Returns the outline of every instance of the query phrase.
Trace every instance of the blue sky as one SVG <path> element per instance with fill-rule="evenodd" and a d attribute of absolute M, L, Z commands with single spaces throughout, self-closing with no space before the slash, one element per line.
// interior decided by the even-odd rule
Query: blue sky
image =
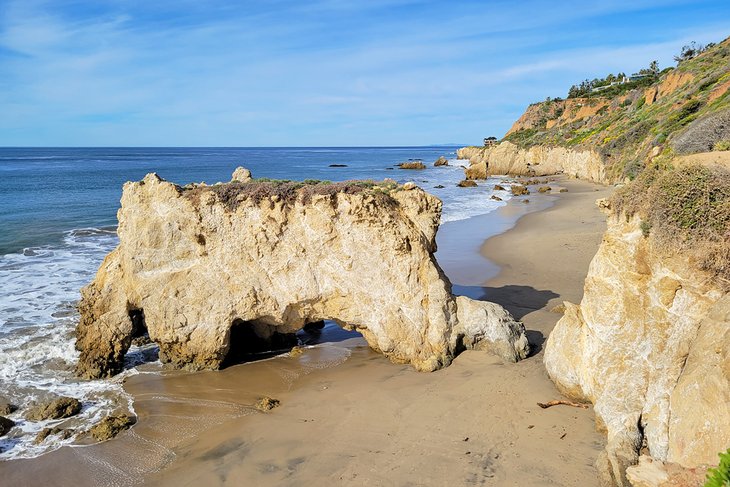
<path fill-rule="evenodd" d="M 0 146 L 233 146 L 422 145 L 444 143 L 477 143 L 486 135 L 502 136 L 528 103 L 566 94 L 571 83 L 617 71 L 633 72 L 657 58 L 662 68 L 673 64 L 672 57 L 685 43 L 719 41 L 730 35 L 730 1 L 657 1 L 645 0 L 589 2 L 530 0 L 526 1 L 288 0 L 251 1 L 137 0 L 83 1 L 0 0 Z"/>

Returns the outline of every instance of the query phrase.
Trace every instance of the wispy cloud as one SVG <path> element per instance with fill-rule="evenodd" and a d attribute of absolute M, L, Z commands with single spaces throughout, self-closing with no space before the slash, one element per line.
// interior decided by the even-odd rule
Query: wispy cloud
<path fill-rule="evenodd" d="M 278 145 L 415 144 L 454 140 L 477 140 L 485 133 L 502 134 L 527 103 L 549 96 L 563 95 L 571 83 L 611 71 L 635 71 L 655 58 L 665 65 L 684 42 L 720 40 L 728 34 L 717 20 L 730 13 L 730 6 L 721 1 L 613 1 L 596 5 L 538 0 L 507 2 L 378 0 L 366 3 L 341 0 L 245 2 L 241 5 L 227 2 L 186 0 L 150 2 L 119 0 L 112 2 L 13 0 L 0 6 L 0 100 L 4 113 L 0 120 L 0 145 Z"/>

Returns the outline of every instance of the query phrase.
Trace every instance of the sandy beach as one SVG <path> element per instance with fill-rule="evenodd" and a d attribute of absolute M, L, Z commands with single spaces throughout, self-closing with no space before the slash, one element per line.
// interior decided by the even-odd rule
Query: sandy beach
<path fill-rule="evenodd" d="M 344 332 L 328 335 L 331 343 L 304 349 L 302 354 L 234 366 L 218 372 L 147 374 L 143 372 L 128 379 L 124 387 L 134 395 L 139 424 L 110 442 L 86 447 L 66 447 L 39 458 L 0 464 L 3 485 L 24 485 L 41 477 L 47 485 L 324 485 L 552 485 L 581 486 L 598 484 L 593 462 L 605 443 L 603 435 L 595 431 L 592 410 L 561 406 L 543 410 L 535 404 L 560 397 L 542 366 L 541 344 L 561 315 L 548 311 L 563 300 L 580 301 L 584 277 L 606 225 L 593 200 L 608 195 L 610 188 L 569 180 L 558 183 L 570 192 L 550 195 L 530 195 L 530 205 L 515 199 L 494 214 L 444 225 L 440 231 L 440 261 L 453 283 L 455 292 L 500 303 L 524 322 L 535 350 L 527 360 L 509 365 L 486 353 L 469 351 L 459 355 L 450 367 L 433 373 L 420 373 L 405 365 L 396 365 L 369 349 L 362 337 Z M 280 400 L 281 406 L 263 414 L 253 404 L 264 394 Z M 494 237 L 494 224 L 518 220 L 515 227 Z M 486 276 L 480 282 L 475 268 Z"/>

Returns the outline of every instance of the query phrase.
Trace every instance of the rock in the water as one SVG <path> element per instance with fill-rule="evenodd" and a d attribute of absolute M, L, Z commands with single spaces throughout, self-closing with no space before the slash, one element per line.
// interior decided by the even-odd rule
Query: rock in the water
<path fill-rule="evenodd" d="M 344 167 L 348 167 L 348 165 L 346 164 L 330 164 L 329 167 L 338 168 Z"/>
<path fill-rule="evenodd" d="M 30 408 L 24 415 L 25 419 L 32 421 L 41 421 L 51 419 L 61 419 L 76 415 L 81 411 L 81 404 L 77 399 L 68 397 L 61 397 L 42 403 Z"/>
<path fill-rule="evenodd" d="M 345 183 L 309 185 L 265 182 L 199 187 L 187 191 L 150 173 L 143 181 L 125 184 L 119 216 L 119 246 L 106 257 L 93 282 L 83 289 L 76 345 L 81 354 L 76 372 L 85 377 L 106 377 L 121 371 L 124 356 L 134 335 L 145 331 L 160 348 L 160 359 L 176 367 L 194 370 L 219 368 L 227 358 L 255 347 L 267 347 L 280 338 L 291 336 L 306 324 L 327 318 L 361 333 L 371 347 L 399 363 L 409 363 L 419 370 L 431 371 L 448 365 L 459 350 L 461 342 L 475 344 L 498 335 L 512 341 L 495 347 L 507 361 L 528 351 L 522 323 L 489 318 L 496 308 L 489 303 L 474 302 L 485 310 L 479 323 L 470 323 L 468 329 L 457 319 L 459 302 L 451 293 L 451 286 L 434 258 L 436 233 L 441 213 L 441 201 L 418 188 L 406 192 L 393 183 Z"/>
<path fill-rule="evenodd" d="M 458 183 L 457 184 L 458 187 L 477 187 L 477 183 L 475 181 L 471 180 L 463 180 Z"/>
<path fill-rule="evenodd" d="M 512 195 L 517 196 L 525 195 L 529 195 L 530 193 L 526 186 L 513 184 L 510 189 L 512 194 Z"/>
<path fill-rule="evenodd" d="M 598 423 L 607 431 L 608 445 L 596 464 L 604 482 L 627 486 L 626 468 L 636 463 L 643 441 L 655 459 L 688 467 L 715 463 L 718 452 L 727 450 L 730 434 L 730 346 L 730 294 L 721 290 L 717 280 L 697 269 L 686 255 L 667 256 L 654 246 L 654 240 L 644 237 L 638 215 L 628 219 L 623 214 L 612 216 L 598 252 L 591 263 L 580 305 L 566 303 L 565 313 L 546 341 L 544 361 L 548 373 L 561 391 L 572 398 L 593 403 Z"/>
<path fill-rule="evenodd" d="M 106 417 L 101 421 L 92 427 L 89 432 L 90 432 L 95 440 L 100 441 L 104 441 L 112 438 L 118 435 L 122 431 L 126 430 L 136 423 L 136 419 L 132 416 L 124 414 L 119 415 L 111 415 Z"/>
<path fill-rule="evenodd" d="M 503 199 L 495 195 L 493 195 L 489 198 L 496 201 L 503 201 Z"/>
<path fill-rule="evenodd" d="M 440 156 L 434 163 L 434 166 L 438 167 L 439 166 L 447 166 L 448 164 L 448 158 L 447 160 L 444 156 Z"/>
<path fill-rule="evenodd" d="M 502 186 L 498 184 L 496 185 L 495 185 L 493 189 L 496 191 L 506 191 L 506 189 Z"/>
<path fill-rule="evenodd" d="M 0 416 L 4 416 L 10 414 L 14 412 L 19 408 L 3 398 L 0 398 Z"/>
<path fill-rule="evenodd" d="M 420 161 L 413 161 L 411 162 L 405 162 L 398 165 L 399 168 L 404 169 L 426 169 L 426 167 L 424 163 Z"/>
<path fill-rule="evenodd" d="M 446 187 L 442 185 L 437 185 L 433 187 L 435 188 L 433 189 L 442 189 Z"/>
<path fill-rule="evenodd" d="M 4 436 L 5 435 L 15 426 L 15 422 L 3 416 L 0 416 L 0 437 Z"/>
<path fill-rule="evenodd" d="M 255 407 L 261 411 L 265 412 L 274 409 L 280 405 L 280 400 L 276 399 L 266 396 L 264 396 L 256 403 Z"/>
<path fill-rule="evenodd" d="M 249 182 L 252 180 L 252 176 L 250 170 L 239 166 L 234 171 L 232 175 L 232 181 L 235 181 L 243 183 Z"/>
<path fill-rule="evenodd" d="M 544 193 L 549 192 L 553 189 L 549 186 L 542 186 L 538 187 L 538 193 Z"/>
<path fill-rule="evenodd" d="M 45 428 L 38 433 L 34 441 L 34 444 L 39 444 L 45 441 L 48 436 L 56 435 L 60 435 L 63 440 L 70 438 L 74 434 L 73 430 L 55 427 L 51 428 Z"/>
<path fill-rule="evenodd" d="M 569 192 L 568 191 L 568 189 L 566 188 L 562 188 L 558 191 L 561 193 Z"/>

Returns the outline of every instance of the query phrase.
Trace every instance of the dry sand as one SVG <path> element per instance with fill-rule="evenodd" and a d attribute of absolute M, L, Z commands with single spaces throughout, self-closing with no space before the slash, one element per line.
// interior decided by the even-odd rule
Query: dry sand
<path fill-rule="evenodd" d="M 580 301 L 586 271 L 604 230 L 604 218 L 592 202 L 610 190 L 586 183 L 565 181 L 569 193 L 529 196 L 534 203 L 551 208 L 521 217 L 515 228 L 488 240 L 480 250 L 502 269 L 484 263 L 485 274 L 496 275 L 482 286 L 473 286 L 473 272 L 458 276 L 459 265 L 444 265 L 458 292 L 499 302 L 525 322 L 531 341 L 537 344 L 536 354 L 517 364 L 505 364 L 483 352 L 464 352 L 448 368 L 427 375 L 393 363 L 368 349 L 363 339 L 343 333 L 333 344 L 304 350 L 300 355 L 235 366 L 219 372 L 143 374 L 131 378 L 125 387 L 134 395 L 139 424 L 113 441 L 85 448 L 64 448 L 35 460 L 5 462 L 0 468 L 3 485 L 23 485 L 43 479 L 45 485 L 207 485 L 334 485 L 413 486 L 480 485 L 521 486 L 544 485 L 589 486 L 597 484 L 593 463 L 605 440 L 594 430 L 593 411 L 562 406 L 542 410 L 535 403 L 560 398 L 542 365 L 541 343 L 560 316 L 547 310 L 563 300 Z M 492 223 L 523 215 L 527 206 L 516 199 L 491 218 Z M 469 239 L 460 234 L 448 260 L 458 264 L 452 252 L 464 252 L 461 259 L 481 259 L 476 252 L 467 252 Z M 282 406 L 265 413 L 252 407 L 262 394 L 278 398 Z M 488 218 L 468 221 L 481 226 L 472 233 L 472 247 L 479 248 L 479 236 L 492 231 Z M 442 232 L 463 232 L 463 224 L 443 227 Z"/>

